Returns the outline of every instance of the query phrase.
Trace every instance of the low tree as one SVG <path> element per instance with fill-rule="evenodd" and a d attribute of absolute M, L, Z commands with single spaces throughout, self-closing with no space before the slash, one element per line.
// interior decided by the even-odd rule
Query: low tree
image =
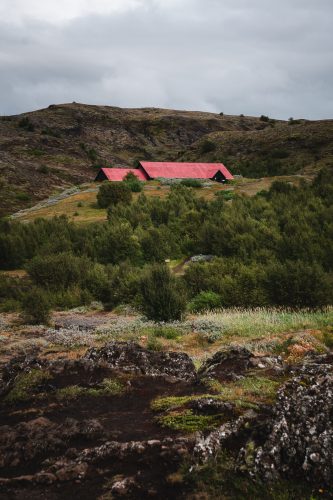
<path fill-rule="evenodd" d="M 97 196 L 97 203 L 100 208 L 105 208 L 116 205 L 119 203 L 130 203 L 132 199 L 132 192 L 130 188 L 126 183 L 122 182 L 107 182 L 102 183 L 99 189 Z"/>
<path fill-rule="evenodd" d="M 29 323 L 34 324 L 47 324 L 50 318 L 50 312 L 51 308 L 50 303 L 44 290 L 37 287 L 33 287 L 30 292 L 26 294 L 22 301 L 23 319 Z"/>
<path fill-rule="evenodd" d="M 125 177 L 123 181 L 130 189 L 133 192 L 141 192 L 143 188 L 143 184 L 133 172 L 129 172 Z"/>
<path fill-rule="evenodd" d="M 161 321 L 180 320 L 186 308 L 186 301 L 185 292 L 179 280 L 172 275 L 168 267 L 164 264 L 155 264 L 150 267 L 141 279 L 140 287 L 141 295 L 141 303 L 142 309 L 147 318 L 157 321 Z"/>
<path fill-rule="evenodd" d="M 215 309 L 221 307 L 221 296 L 213 291 L 202 291 L 197 295 L 194 298 L 189 305 L 190 310 L 194 312 L 202 312 Z"/>

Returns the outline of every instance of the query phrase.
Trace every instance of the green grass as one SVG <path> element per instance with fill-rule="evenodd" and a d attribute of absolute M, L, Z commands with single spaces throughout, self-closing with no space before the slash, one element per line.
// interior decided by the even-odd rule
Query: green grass
<path fill-rule="evenodd" d="M 273 402 L 277 391 L 280 385 L 280 382 L 266 377 L 251 375 L 234 382 L 230 382 L 223 384 L 216 380 L 212 379 L 208 379 L 204 381 L 207 389 L 214 392 L 214 394 L 208 393 L 209 394 L 181 396 L 177 396 L 159 397 L 153 400 L 150 405 L 152 410 L 158 412 L 171 412 L 183 408 L 189 403 L 198 399 L 208 398 L 218 400 L 234 403 L 235 407 L 242 408 L 254 408 L 256 403 L 263 402 L 268 403 Z"/>
<path fill-rule="evenodd" d="M 329 307 L 322 311 L 318 311 L 304 310 L 294 311 L 283 309 L 273 309 L 259 308 L 250 310 L 242 309 L 235 309 L 223 310 L 216 312 L 210 312 L 201 316 L 212 321 L 221 327 L 222 336 L 232 336 L 256 338 L 267 335 L 300 330 L 305 329 L 310 329 L 325 328 L 333 323 L 333 307 Z"/>
<path fill-rule="evenodd" d="M 117 379 L 104 379 L 100 386 L 95 388 L 90 388 L 84 387 L 77 385 L 73 385 L 62 388 L 57 391 L 57 398 L 61 400 L 70 400 L 85 396 L 88 397 L 115 396 L 123 394 L 126 390 L 125 384 L 121 381 Z"/>
<path fill-rule="evenodd" d="M 151 409 L 160 412 L 170 410 L 174 408 L 181 407 L 190 402 L 198 398 L 199 396 L 179 396 L 181 397 L 173 396 L 167 397 L 159 397 L 152 401 L 151 405 Z M 200 396 L 201 398 L 205 396 Z"/>
<path fill-rule="evenodd" d="M 266 377 L 254 375 L 250 375 L 234 382 L 230 382 L 223 384 L 214 379 L 209 379 L 205 380 L 205 385 L 211 390 L 218 394 L 218 398 L 223 400 L 232 402 L 237 406 L 244 406 L 244 403 L 255 404 L 258 402 L 273 402 L 278 388 L 280 386 L 280 382 Z"/>
<path fill-rule="evenodd" d="M 35 388 L 42 384 L 46 381 L 52 378 L 51 374 L 46 370 L 36 369 L 32 369 L 30 372 L 19 374 L 16 379 L 13 387 L 6 397 L 5 396 L 4 401 L 11 404 L 12 403 L 29 400 L 33 394 Z"/>
<path fill-rule="evenodd" d="M 222 416 L 220 415 L 196 415 L 190 410 L 186 410 L 181 412 L 162 416 L 157 419 L 160 425 L 167 427 L 173 430 L 191 433 L 206 430 L 211 430 L 217 427 L 221 424 Z"/>

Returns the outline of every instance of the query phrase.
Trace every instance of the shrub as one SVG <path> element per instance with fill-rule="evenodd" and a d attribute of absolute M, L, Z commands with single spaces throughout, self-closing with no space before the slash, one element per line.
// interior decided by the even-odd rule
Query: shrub
<path fill-rule="evenodd" d="M 15 196 L 16 199 L 20 201 L 30 201 L 31 199 L 31 197 L 29 193 L 23 192 L 17 192 Z"/>
<path fill-rule="evenodd" d="M 48 166 L 44 165 L 40 165 L 42 166 L 38 167 L 37 171 L 40 173 L 45 174 L 49 174 L 50 170 Z"/>
<path fill-rule="evenodd" d="M 183 289 L 179 281 L 171 273 L 168 267 L 164 264 L 155 264 L 144 275 L 141 280 L 141 301 L 142 309 L 148 319 L 159 321 L 180 320 L 186 308 L 186 302 Z"/>
<path fill-rule="evenodd" d="M 143 188 L 143 182 L 142 182 L 131 172 L 129 172 L 125 177 L 123 181 L 130 189 L 133 192 L 141 192 Z"/>
<path fill-rule="evenodd" d="M 106 208 L 110 206 L 114 206 L 120 203 L 124 203 L 129 204 L 132 199 L 132 192 L 130 188 L 126 183 L 120 182 L 107 182 L 102 183 L 99 189 L 97 196 L 97 203 L 100 208 Z"/>
<path fill-rule="evenodd" d="M 316 264 L 308 264 L 299 260 L 295 261 L 288 260 L 283 263 L 274 263 L 268 268 L 267 277 L 267 287 L 270 294 L 270 299 L 272 303 L 279 305 L 286 305 L 294 307 L 313 307 L 322 306 L 330 303 L 331 298 L 330 285 L 320 265 Z"/>
<path fill-rule="evenodd" d="M 203 154 L 211 152 L 216 150 L 216 144 L 212 141 L 208 139 L 204 141 L 203 141 L 200 148 L 200 152 Z"/>
<path fill-rule="evenodd" d="M 181 185 L 183 185 L 187 187 L 196 188 L 202 188 L 202 183 L 200 180 L 196 179 L 185 179 L 181 181 Z"/>
<path fill-rule="evenodd" d="M 155 337 L 164 338 L 170 340 L 174 340 L 178 339 L 181 333 L 181 331 L 177 328 L 175 328 L 171 326 L 160 326 L 155 328 L 154 328 L 152 333 Z"/>
<path fill-rule="evenodd" d="M 261 115 L 259 119 L 261 120 L 259 121 L 268 122 L 269 122 L 269 117 L 265 115 Z"/>
<path fill-rule="evenodd" d="M 189 305 L 190 310 L 194 312 L 200 312 L 215 309 L 221 306 L 221 297 L 217 293 L 210 291 L 203 291 L 196 295 Z"/>
<path fill-rule="evenodd" d="M 327 347 L 332 350 L 333 348 L 333 332 L 324 332 L 323 335 L 323 341 L 326 347 Z"/>
<path fill-rule="evenodd" d="M 87 259 L 82 259 L 73 255 L 70 253 L 61 253 L 59 254 L 42 256 L 37 256 L 28 263 L 27 270 L 34 283 L 39 286 L 55 288 L 67 288 L 80 282 L 83 270 L 85 269 L 87 263 Z"/>
<path fill-rule="evenodd" d="M 159 340 L 154 336 L 150 336 L 147 343 L 147 349 L 149 350 L 156 351 L 160 351 L 163 349 L 163 345 L 160 340 Z"/>
<path fill-rule="evenodd" d="M 221 191 L 217 191 L 214 195 L 226 201 L 232 200 L 234 198 L 235 194 L 235 192 L 231 190 L 225 190 Z"/>
<path fill-rule="evenodd" d="M 22 307 L 24 320 L 32 324 L 47 324 L 50 318 L 50 303 L 46 293 L 42 289 L 35 287 L 25 296 L 22 302 Z"/>
<path fill-rule="evenodd" d="M 35 128 L 33 123 L 32 123 L 28 117 L 24 117 L 20 119 L 18 123 L 18 126 L 23 129 L 30 132 L 34 131 Z"/>

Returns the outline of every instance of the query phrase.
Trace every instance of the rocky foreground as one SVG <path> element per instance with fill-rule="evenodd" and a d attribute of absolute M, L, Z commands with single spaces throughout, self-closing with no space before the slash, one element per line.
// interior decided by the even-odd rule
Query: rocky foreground
<path fill-rule="evenodd" d="M 191 359 L 184 353 L 150 351 L 132 342 L 112 342 L 100 349 L 90 349 L 82 358 L 50 360 L 24 357 L 14 359 L 4 366 L 0 383 L 0 499 L 53 499 L 168 498 L 197 498 L 189 482 L 184 479 L 224 450 L 233 456 L 233 471 L 252 482 L 269 485 L 281 480 L 305 483 L 328 499 L 333 485 L 333 378 L 331 354 L 309 354 L 300 365 L 286 365 L 279 356 L 256 356 L 244 348 L 231 348 L 217 352 L 197 371 Z M 221 498 L 232 498 L 226 494 L 221 493 Z"/>

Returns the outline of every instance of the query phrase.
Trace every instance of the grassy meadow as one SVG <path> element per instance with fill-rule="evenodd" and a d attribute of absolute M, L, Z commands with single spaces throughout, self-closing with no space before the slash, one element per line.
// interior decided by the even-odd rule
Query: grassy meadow
<path fill-rule="evenodd" d="M 96 200 L 99 184 L 93 183 L 88 183 L 80 186 L 80 191 L 70 195 L 65 198 L 50 204 L 46 201 L 18 214 L 15 218 L 23 222 L 33 221 L 37 218 L 51 218 L 56 216 L 65 215 L 71 220 L 79 224 L 105 221 L 107 218 L 106 210 L 98 207 Z M 209 187 L 205 187 L 193 190 L 196 196 L 204 198 L 206 200 L 212 200 L 219 192 L 228 191 L 249 196 L 253 196 L 260 191 L 269 189 L 273 181 L 278 180 L 284 180 L 298 185 L 302 176 L 289 176 L 269 177 L 260 179 L 240 178 L 231 184 L 225 185 L 217 183 L 212 183 Z M 164 198 L 170 193 L 170 186 L 166 185 L 162 185 L 159 181 L 151 181 L 144 184 L 143 193 L 148 197 L 155 197 Z M 140 194 L 134 193 L 133 199 L 135 200 Z"/>

